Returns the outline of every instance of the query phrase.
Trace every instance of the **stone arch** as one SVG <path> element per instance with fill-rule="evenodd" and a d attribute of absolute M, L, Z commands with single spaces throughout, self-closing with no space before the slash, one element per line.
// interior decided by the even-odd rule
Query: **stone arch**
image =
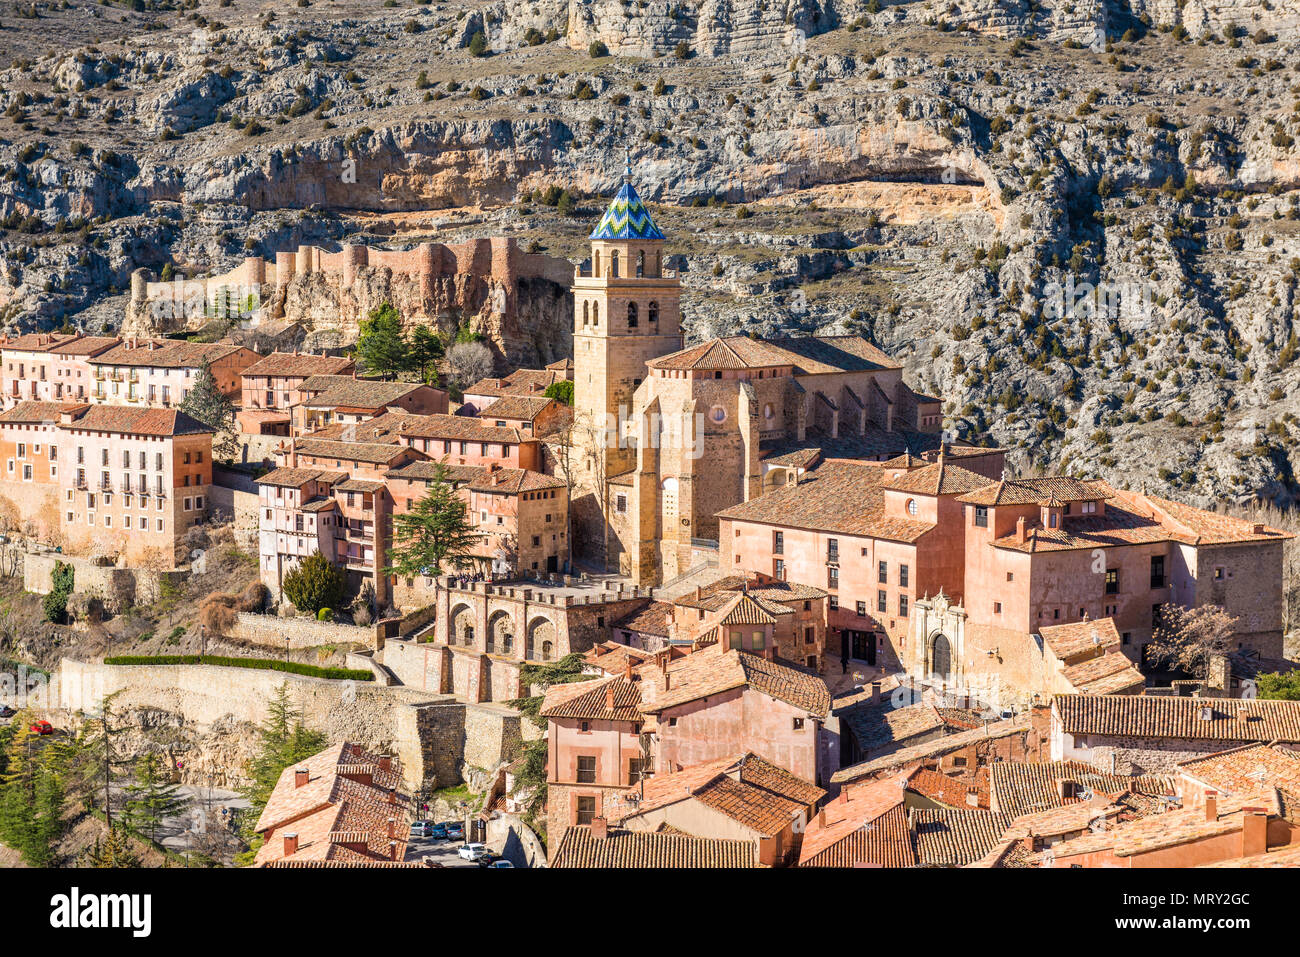
<path fill-rule="evenodd" d="M 638 324 L 638 306 L 636 302 L 629 302 L 627 310 L 627 324 L 629 328 L 635 328 Z"/>
<path fill-rule="evenodd" d="M 648 315 L 648 321 L 651 323 L 657 323 L 659 316 L 659 305 L 657 301 L 649 302 L 647 311 Z"/>
<path fill-rule="evenodd" d="M 515 625 L 512 617 L 508 611 L 499 610 L 492 613 L 488 620 L 487 639 L 487 652 L 506 655 L 513 654 Z"/>
<path fill-rule="evenodd" d="M 599 301 L 592 301 L 592 323 L 593 327 L 598 327 L 600 319 L 600 310 Z"/>
<path fill-rule="evenodd" d="M 645 250 L 638 250 L 636 262 L 636 270 L 635 274 L 637 278 L 642 278 L 645 273 L 646 259 Z"/>
<path fill-rule="evenodd" d="M 452 609 L 449 619 L 448 644 L 474 646 L 474 627 L 475 617 L 473 609 L 468 604 L 459 604 Z"/>
<path fill-rule="evenodd" d="M 943 633 L 938 633 L 931 638 L 930 659 L 930 673 L 942 681 L 950 680 L 953 676 L 952 671 L 952 648 L 948 638 Z"/>
<path fill-rule="evenodd" d="M 597 277 L 601 277 L 601 254 L 599 249 L 594 249 L 593 270 L 593 276 Z"/>
<path fill-rule="evenodd" d="M 590 303 L 584 300 L 583 305 L 583 327 L 589 325 L 589 313 Z"/>
<path fill-rule="evenodd" d="M 528 625 L 525 652 L 525 659 L 547 661 L 555 659 L 558 648 L 558 634 L 555 624 L 548 618 L 541 616 L 537 616 Z"/>
<path fill-rule="evenodd" d="M 619 275 L 619 251 L 615 249 L 610 252 L 610 276 L 617 279 Z"/>

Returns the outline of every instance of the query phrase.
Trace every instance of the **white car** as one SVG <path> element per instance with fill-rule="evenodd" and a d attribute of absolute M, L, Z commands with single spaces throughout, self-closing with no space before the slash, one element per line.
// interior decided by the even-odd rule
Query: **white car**
<path fill-rule="evenodd" d="M 468 861 L 476 861 L 488 855 L 489 853 L 488 848 L 483 843 L 469 843 L 461 846 L 458 850 L 459 857 Z"/>

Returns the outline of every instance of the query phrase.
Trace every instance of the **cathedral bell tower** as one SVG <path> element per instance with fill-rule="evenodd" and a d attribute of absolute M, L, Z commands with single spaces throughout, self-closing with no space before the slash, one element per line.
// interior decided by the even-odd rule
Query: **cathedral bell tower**
<path fill-rule="evenodd" d="M 646 361 L 681 349 L 680 281 L 663 269 L 664 239 L 632 184 L 629 159 L 621 187 L 589 238 L 592 244 L 590 265 L 576 269 L 573 287 L 575 308 L 574 347 L 575 442 L 582 443 L 584 485 L 607 514 L 609 479 L 632 471 L 637 464 L 634 443 L 620 437 L 633 427 L 633 393 L 647 375 Z M 588 534 L 587 551 L 600 548 L 600 539 L 592 540 Z"/>
<path fill-rule="evenodd" d="M 628 441 L 619 442 L 620 430 L 630 428 L 633 394 L 646 376 L 646 361 L 681 349 L 681 286 L 676 277 L 663 271 L 663 236 L 632 185 L 632 163 L 623 174 L 623 185 L 591 234 L 591 269 L 580 267 L 573 276 L 573 400 L 576 426 L 593 454 L 602 456 L 597 468 L 605 481 L 636 468 L 636 450 Z M 603 497 L 604 489 L 592 489 Z"/>

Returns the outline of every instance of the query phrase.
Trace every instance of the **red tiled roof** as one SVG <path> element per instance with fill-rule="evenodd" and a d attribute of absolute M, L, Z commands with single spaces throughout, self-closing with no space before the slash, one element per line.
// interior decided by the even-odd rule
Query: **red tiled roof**
<path fill-rule="evenodd" d="M 1300 742 L 1300 701 L 1119 695 L 1069 695 L 1055 695 L 1053 706 L 1065 732 L 1071 734 L 1184 739 L 1235 742 Z"/>
<path fill-rule="evenodd" d="M 1105 773 L 1089 764 L 1069 760 L 1048 762 L 994 762 L 990 767 L 991 804 L 997 810 L 1017 816 L 1042 810 L 1081 803 L 1091 795 L 1113 798 L 1128 792 L 1157 796 L 1174 793 L 1172 777 L 1161 775 L 1130 776 Z M 1060 784 L 1067 781 L 1069 796 L 1062 798 Z"/>
<path fill-rule="evenodd" d="M 425 438 L 448 439 L 479 442 L 516 444 L 533 438 L 512 427 L 498 427 L 485 425 L 480 419 L 474 417 L 443 414 L 411 416 L 401 429 L 401 435 L 406 438 Z"/>
<path fill-rule="evenodd" d="M 230 343 L 200 343 L 168 339 L 154 340 L 143 339 L 124 341 L 112 348 L 90 358 L 91 365 L 113 365 L 164 368 L 199 368 L 206 363 L 210 364 L 239 352 L 247 352 L 250 358 L 255 358 L 257 354 Z"/>
<path fill-rule="evenodd" d="M 1224 795 L 1258 791 L 1261 787 L 1272 786 L 1300 797 L 1300 757 L 1295 752 L 1273 745 L 1251 745 L 1217 753 L 1181 763 L 1179 769 L 1183 775 L 1202 783 Z"/>
<path fill-rule="evenodd" d="M 1010 824 L 1009 815 L 984 810 L 943 808 L 939 809 L 914 809 L 909 813 L 918 864 L 925 866 L 964 866 L 980 859 L 997 845 Z"/>
<path fill-rule="evenodd" d="M 947 807 L 959 809 L 980 808 L 988 810 L 990 802 L 988 785 L 986 780 L 983 788 L 924 767 L 918 767 L 906 778 L 906 788 L 930 800 Z M 970 796 L 975 795 L 975 805 L 970 804 Z"/>
<path fill-rule="evenodd" d="M 29 424 L 36 423 L 58 423 L 61 415 L 89 408 L 87 403 L 49 402 L 28 400 L 20 402 L 12 408 L 0 414 L 0 422 Z"/>
<path fill-rule="evenodd" d="M 85 412 L 75 416 L 73 421 L 61 424 L 62 428 L 164 437 L 210 433 L 215 433 L 214 429 L 178 410 L 172 409 L 107 405 L 94 405 L 88 407 Z"/>
<path fill-rule="evenodd" d="M 1041 627 L 1039 631 L 1046 644 L 1058 659 L 1065 661 L 1084 653 L 1099 654 L 1121 645 L 1121 639 L 1112 618 L 1102 618 Z"/>
<path fill-rule="evenodd" d="M 647 362 L 651 368 L 678 369 L 737 369 L 790 366 L 796 374 L 807 375 L 854 371 L 874 371 L 902 367 L 868 341 L 858 336 L 809 337 L 787 337 L 768 339 L 753 339 L 743 336 L 731 336 L 704 342 Z"/>
<path fill-rule="evenodd" d="M 1054 497 L 1063 502 L 1101 500 L 1109 498 L 1111 489 L 1102 483 L 1084 481 L 1064 476 L 1056 476 L 1033 479 L 1016 479 L 991 482 L 979 489 L 964 495 L 959 499 L 962 503 L 985 506 L 1044 504 Z"/>
<path fill-rule="evenodd" d="M 962 467 L 944 461 L 913 470 L 883 483 L 885 489 L 929 496 L 956 495 L 970 492 L 990 484 L 992 480 Z"/>
<path fill-rule="evenodd" d="M 887 477 L 879 465 L 853 462 L 826 462 L 796 484 L 788 484 L 749 501 L 717 512 L 718 518 L 758 522 L 778 526 L 826 531 L 906 542 L 915 541 L 936 527 L 933 523 L 888 516 L 884 514 L 883 482 Z"/>
<path fill-rule="evenodd" d="M 546 691 L 539 713 L 541 717 L 639 722 L 643 719 L 637 707 L 642 701 L 639 685 L 620 674 L 607 678 L 551 685 Z M 610 694 L 613 690 L 612 709 L 610 705 Z"/>
<path fill-rule="evenodd" d="M 917 863 L 903 801 L 902 776 L 893 776 L 872 782 L 826 805 L 806 829 L 800 851 L 799 866 L 849 867 L 859 864 L 874 864 L 884 867 L 909 867 Z"/>
<path fill-rule="evenodd" d="M 242 377 L 278 377 L 305 378 L 317 375 L 338 375 L 346 372 L 353 368 L 353 361 L 344 357 L 280 352 L 273 352 L 243 370 Z"/>
<path fill-rule="evenodd" d="M 751 653 L 714 644 L 668 664 L 669 687 L 665 689 L 662 675 L 658 669 L 643 668 L 642 712 L 654 713 L 707 696 L 746 686 L 811 714 L 824 717 L 829 713 L 831 701 L 829 690 L 821 679 L 811 672 L 791 664 L 767 659 Z"/>
<path fill-rule="evenodd" d="M 555 399 L 536 396 L 527 396 L 510 395 L 497 399 L 477 414 L 480 419 L 511 419 L 532 422 L 550 406 L 557 404 Z"/>
<path fill-rule="evenodd" d="M 756 866 L 756 845 L 751 841 L 696 837 L 675 833 L 631 831 L 610 827 L 605 838 L 594 838 L 588 826 L 573 826 L 564 831 L 550 864 L 551 868 L 739 868 Z"/>
<path fill-rule="evenodd" d="M 613 623 L 613 627 L 627 631 L 664 637 L 669 636 L 669 625 L 672 619 L 672 603 L 653 600 L 649 600 Z"/>

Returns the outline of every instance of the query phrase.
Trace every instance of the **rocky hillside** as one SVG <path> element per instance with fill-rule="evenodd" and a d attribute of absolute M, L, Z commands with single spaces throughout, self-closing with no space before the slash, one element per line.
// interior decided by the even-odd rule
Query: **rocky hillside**
<path fill-rule="evenodd" d="M 690 331 L 862 330 L 905 361 L 915 383 L 946 398 L 952 432 L 1006 444 L 1021 470 L 1070 468 L 1194 501 L 1263 496 L 1288 504 L 1298 492 L 1292 452 L 1300 407 L 1295 291 L 1300 278 L 1300 98 L 1296 96 L 1300 13 L 1270 0 L 1119 2 L 800 0 L 449 2 L 302 0 L 292 7 L 241 0 L 145 0 L 142 11 L 83 2 L 37 4 L 0 17 L 0 151 L 6 171 L 0 184 L 0 305 L 8 328 L 119 322 L 130 270 L 173 263 L 190 274 L 229 269 L 242 255 L 342 239 L 397 245 L 505 234 L 573 259 L 630 151 L 637 182 L 679 258 Z"/>

